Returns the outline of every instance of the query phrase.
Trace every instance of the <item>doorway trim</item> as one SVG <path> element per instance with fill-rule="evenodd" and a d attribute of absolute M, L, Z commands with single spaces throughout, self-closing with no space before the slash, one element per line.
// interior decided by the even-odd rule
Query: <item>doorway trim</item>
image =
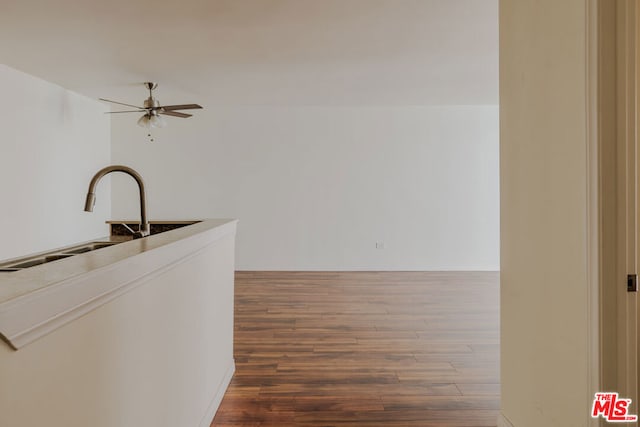
<path fill-rule="evenodd" d="M 638 79 L 637 74 L 638 50 L 638 8 L 635 0 L 618 0 L 616 14 L 616 44 L 617 62 L 616 78 L 617 170 L 617 208 L 618 266 L 615 288 L 605 287 L 605 290 L 617 295 L 617 372 L 616 391 L 633 401 L 632 409 L 637 411 L 638 395 L 637 378 L 638 374 L 637 357 L 638 350 L 636 293 L 629 293 L 624 287 L 627 274 L 638 273 L 638 201 L 638 168 L 637 125 Z"/>
<path fill-rule="evenodd" d="M 636 294 L 629 294 L 626 289 L 627 274 L 638 272 L 638 234 L 639 196 L 637 134 L 637 116 L 638 8 L 635 0 L 588 0 L 587 33 L 587 142 L 588 146 L 587 181 L 587 266 L 589 309 L 589 365 L 588 382 L 590 390 L 587 398 L 592 401 L 596 391 L 618 391 L 622 397 L 633 399 L 632 411 L 637 411 L 638 396 L 637 375 L 638 348 Z M 604 425 L 602 419 L 591 419 L 590 427 Z"/>

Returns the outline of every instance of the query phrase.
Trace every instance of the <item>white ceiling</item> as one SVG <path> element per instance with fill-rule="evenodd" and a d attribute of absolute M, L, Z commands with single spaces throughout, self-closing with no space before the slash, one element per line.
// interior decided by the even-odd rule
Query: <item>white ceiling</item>
<path fill-rule="evenodd" d="M 104 97 L 139 104 L 145 96 L 141 82 L 149 80 L 160 82 L 158 96 L 164 103 L 199 102 L 204 105 L 412 105 L 435 104 L 498 104 L 498 21 L 497 0 L 110 0 L 21 0 L 2 2 L 0 6 L 0 62 L 91 97 Z"/>

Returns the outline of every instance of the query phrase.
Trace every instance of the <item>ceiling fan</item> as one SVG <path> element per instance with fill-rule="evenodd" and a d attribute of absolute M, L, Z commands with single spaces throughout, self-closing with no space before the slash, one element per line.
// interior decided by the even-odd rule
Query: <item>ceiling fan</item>
<path fill-rule="evenodd" d="M 149 91 L 149 96 L 144 102 L 142 107 L 102 98 L 98 98 L 102 101 L 126 106 L 136 108 L 136 110 L 117 111 L 109 112 L 110 114 L 117 113 L 143 112 L 144 113 L 136 123 L 140 126 L 148 129 L 155 128 L 160 128 L 166 126 L 166 122 L 162 115 L 172 116 L 176 117 L 185 118 L 191 117 L 193 115 L 177 111 L 178 110 L 201 109 L 201 105 L 195 104 L 165 105 L 161 105 L 157 99 L 153 97 L 153 90 L 157 88 L 158 84 L 151 82 L 145 82 L 144 85 Z"/>

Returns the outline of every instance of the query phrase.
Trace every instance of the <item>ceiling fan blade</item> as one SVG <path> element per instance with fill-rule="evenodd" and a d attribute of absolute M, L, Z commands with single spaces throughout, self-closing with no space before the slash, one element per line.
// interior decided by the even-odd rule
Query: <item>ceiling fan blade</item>
<path fill-rule="evenodd" d="M 129 104 L 119 102 L 102 98 L 99 98 L 99 100 L 103 101 L 117 104 L 131 107 L 141 109 L 143 108 L 141 107 Z"/>
<path fill-rule="evenodd" d="M 105 114 L 112 114 L 123 113 L 140 112 L 146 112 L 146 110 L 141 109 L 139 110 L 135 110 L 119 111 L 105 112 Z"/>
<path fill-rule="evenodd" d="M 200 109 L 204 108 L 197 104 L 183 104 L 181 105 L 174 105 L 162 106 L 158 107 L 166 111 L 178 110 L 189 109 Z"/>
<path fill-rule="evenodd" d="M 192 116 L 193 115 L 174 111 L 173 111 L 158 111 L 158 114 L 166 115 L 171 116 L 179 117 L 183 118 L 187 118 Z"/>

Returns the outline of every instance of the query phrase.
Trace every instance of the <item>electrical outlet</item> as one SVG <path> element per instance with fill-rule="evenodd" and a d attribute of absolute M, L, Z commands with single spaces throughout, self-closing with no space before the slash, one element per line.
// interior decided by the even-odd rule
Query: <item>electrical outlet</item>
<path fill-rule="evenodd" d="M 376 241 L 376 249 L 385 249 L 385 245 L 384 241 Z"/>

